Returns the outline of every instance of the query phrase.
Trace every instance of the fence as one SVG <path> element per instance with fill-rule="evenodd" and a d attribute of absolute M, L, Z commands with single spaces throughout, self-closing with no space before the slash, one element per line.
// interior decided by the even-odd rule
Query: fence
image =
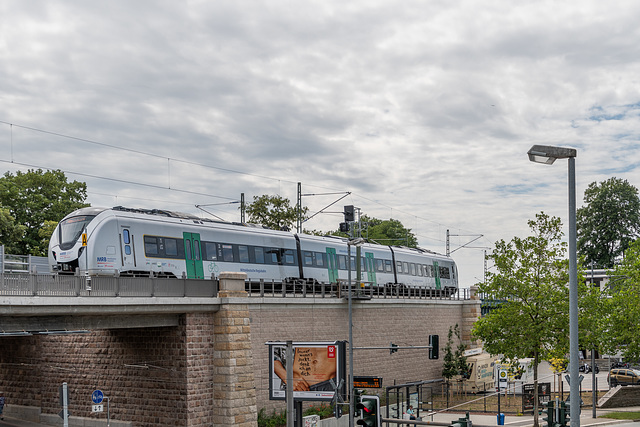
<path fill-rule="evenodd" d="M 48 260 L 47 257 L 41 257 L 29 255 L 20 255 L 6 254 L 5 251 L 4 245 L 0 245 L 0 272 L 13 273 L 15 272 L 20 273 L 45 273 L 49 272 Z"/>
<path fill-rule="evenodd" d="M 217 297 L 219 286 L 217 279 L 210 280 L 140 277 L 120 277 L 98 276 L 93 277 L 44 274 L 1 273 L 0 296 L 44 296 L 89 297 Z"/>

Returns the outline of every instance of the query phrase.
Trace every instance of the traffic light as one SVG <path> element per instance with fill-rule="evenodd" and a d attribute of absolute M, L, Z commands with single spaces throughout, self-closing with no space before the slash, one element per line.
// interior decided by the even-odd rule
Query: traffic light
<path fill-rule="evenodd" d="M 554 403 L 553 401 L 549 401 L 544 403 L 545 408 L 543 410 L 543 420 L 546 421 L 546 426 L 549 427 L 554 427 L 555 422 L 554 421 Z"/>
<path fill-rule="evenodd" d="M 345 222 L 343 222 L 339 224 L 339 231 L 345 233 L 349 231 L 350 229 L 349 223 Z"/>
<path fill-rule="evenodd" d="M 570 406 L 567 402 L 561 401 L 559 407 L 559 414 L 557 422 L 560 426 L 565 427 L 566 427 L 570 420 Z"/>
<path fill-rule="evenodd" d="M 469 415 L 469 412 L 466 412 L 466 416 L 464 418 L 460 418 L 457 420 L 452 421 L 449 427 L 471 427 L 472 425 Z"/>
<path fill-rule="evenodd" d="M 398 351 L 398 345 L 393 343 L 390 343 L 390 354 L 392 354 Z"/>
<path fill-rule="evenodd" d="M 354 206 L 352 205 L 347 205 L 349 206 L 344 206 L 344 216 L 345 222 L 353 222 L 355 219 L 354 210 Z"/>
<path fill-rule="evenodd" d="M 362 395 L 360 398 L 360 402 L 356 404 L 356 409 L 361 411 L 361 419 L 358 420 L 356 424 L 371 427 L 381 427 L 380 406 L 380 401 L 378 396 L 366 395 Z"/>
<path fill-rule="evenodd" d="M 439 357 L 439 335 L 429 335 L 429 359 L 438 359 Z"/>

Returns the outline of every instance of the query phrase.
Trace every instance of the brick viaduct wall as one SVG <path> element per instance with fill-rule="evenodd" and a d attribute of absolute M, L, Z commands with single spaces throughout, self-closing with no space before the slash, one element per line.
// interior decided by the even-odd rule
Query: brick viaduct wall
<path fill-rule="evenodd" d="M 268 374 L 267 341 L 331 341 L 348 339 L 348 313 L 346 301 L 331 299 L 304 299 L 244 298 L 238 287 L 220 293 L 222 304 L 219 312 L 183 314 L 178 327 L 127 329 L 94 331 L 88 334 L 51 336 L 5 337 L 0 340 L 0 388 L 8 399 L 8 404 L 42 408 L 42 414 L 57 414 L 60 410 L 57 387 L 66 381 L 69 385 L 71 415 L 106 421 L 106 414 L 91 413 L 91 391 L 101 389 L 110 399 L 111 420 L 129 421 L 132 426 L 201 426 L 224 425 L 255 426 L 258 409 L 285 409 L 284 401 L 268 401 Z M 449 327 L 457 323 L 462 326 L 464 336 L 468 337 L 469 318 L 479 315 L 479 301 L 417 300 L 362 300 L 353 304 L 353 325 L 354 347 L 388 346 L 392 342 L 401 346 L 426 345 L 430 334 L 440 334 L 441 349 L 445 344 Z M 354 374 L 373 375 L 383 377 L 383 385 L 440 378 L 442 359 L 428 360 L 428 349 L 416 350 L 401 350 L 391 356 L 388 350 L 354 350 Z"/>
<path fill-rule="evenodd" d="M 383 377 L 383 386 L 408 382 L 441 378 L 443 359 L 442 349 L 446 343 L 449 328 L 457 323 L 463 327 L 463 312 L 471 312 L 471 302 L 440 300 L 373 300 L 353 303 L 354 375 L 367 375 Z M 314 303 L 288 303 L 267 301 L 249 306 L 252 332 L 252 349 L 254 361 L 258 408 L 265 408 L 269 414 L 274 409 L 281 410 L 287 407 L 283 401 L 268 401 L 269 365 L 266 341 L 325 341 L 348 340 L 348 311 L 345 303 L 319 300 Z M 386 350 L 357 350 L 358 347 L 388 347 L 392 342 L 400 346 L 427 346 L 430 333 L 440 335 L 441 357 L 437 360 L 428 360 L 428 349 L 400 350 L 393 354 Z"/>

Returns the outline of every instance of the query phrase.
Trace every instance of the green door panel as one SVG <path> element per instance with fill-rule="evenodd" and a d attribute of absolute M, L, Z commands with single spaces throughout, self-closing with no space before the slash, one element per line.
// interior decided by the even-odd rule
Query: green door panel
<path fill-rule="evenodd" d="M 336 256 L 336 252 L 335 248 L 330 248 L 326 247 L 328 275 L 330 283 L 338 283 L 338 270 Z"/>
<path fill-rule="evenodd" d="M 184 232 L 183 234 L 185 250 L 185 257 L 187 278 L 194 279 L 204 279 L 204 272 L 201 251 L 200 237 L 199 233 L 192 233 Z"/>

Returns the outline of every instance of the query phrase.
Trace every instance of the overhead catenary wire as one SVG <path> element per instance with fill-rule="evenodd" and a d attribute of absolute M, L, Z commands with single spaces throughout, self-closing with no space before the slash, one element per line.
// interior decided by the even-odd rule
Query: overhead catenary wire
<path fill-rule="evenodd" d="M 237 200 L 237 198 L 210 194 L 181 189 L 171 188 L 171 180 L 170 175 L 167 186 L 140 183 L 133 181 L 106 177 L 85 173 L 27 164 L 25 163 L 15 162 L 13 148 L 13 131 L 14 127 L 85 143 L 152 157 L 166 160 L 169 166 L 172 161 L 221 171 L 281 182 L 296 183 L 296 181 L 256 174 L 248 172 L 214 166 L 201 163 L 138 150 L 65 134 L 31 126 L 0 120 L 0 124 L 5 124 L 10 127 L 11 139 L 11 153 L 10 160 L 0 159 L 1 162 L 48 170 L 60 170 L 70 174 L 121 183 L 165 190 L 181 193 L 230 200 Z M 446 227 L 439 222 L 398 209 L 376 200 L 350 192 L 349 194 L 358 198 L 406 215 L 413 215 L 416 219 L 443 227 Z M 438 242 L 444 242 L 444 239 L 429 237 L 422 234 L 416 235 Z M 336 190 L 314 184 L 306 184 L 311 187 Z"/>

